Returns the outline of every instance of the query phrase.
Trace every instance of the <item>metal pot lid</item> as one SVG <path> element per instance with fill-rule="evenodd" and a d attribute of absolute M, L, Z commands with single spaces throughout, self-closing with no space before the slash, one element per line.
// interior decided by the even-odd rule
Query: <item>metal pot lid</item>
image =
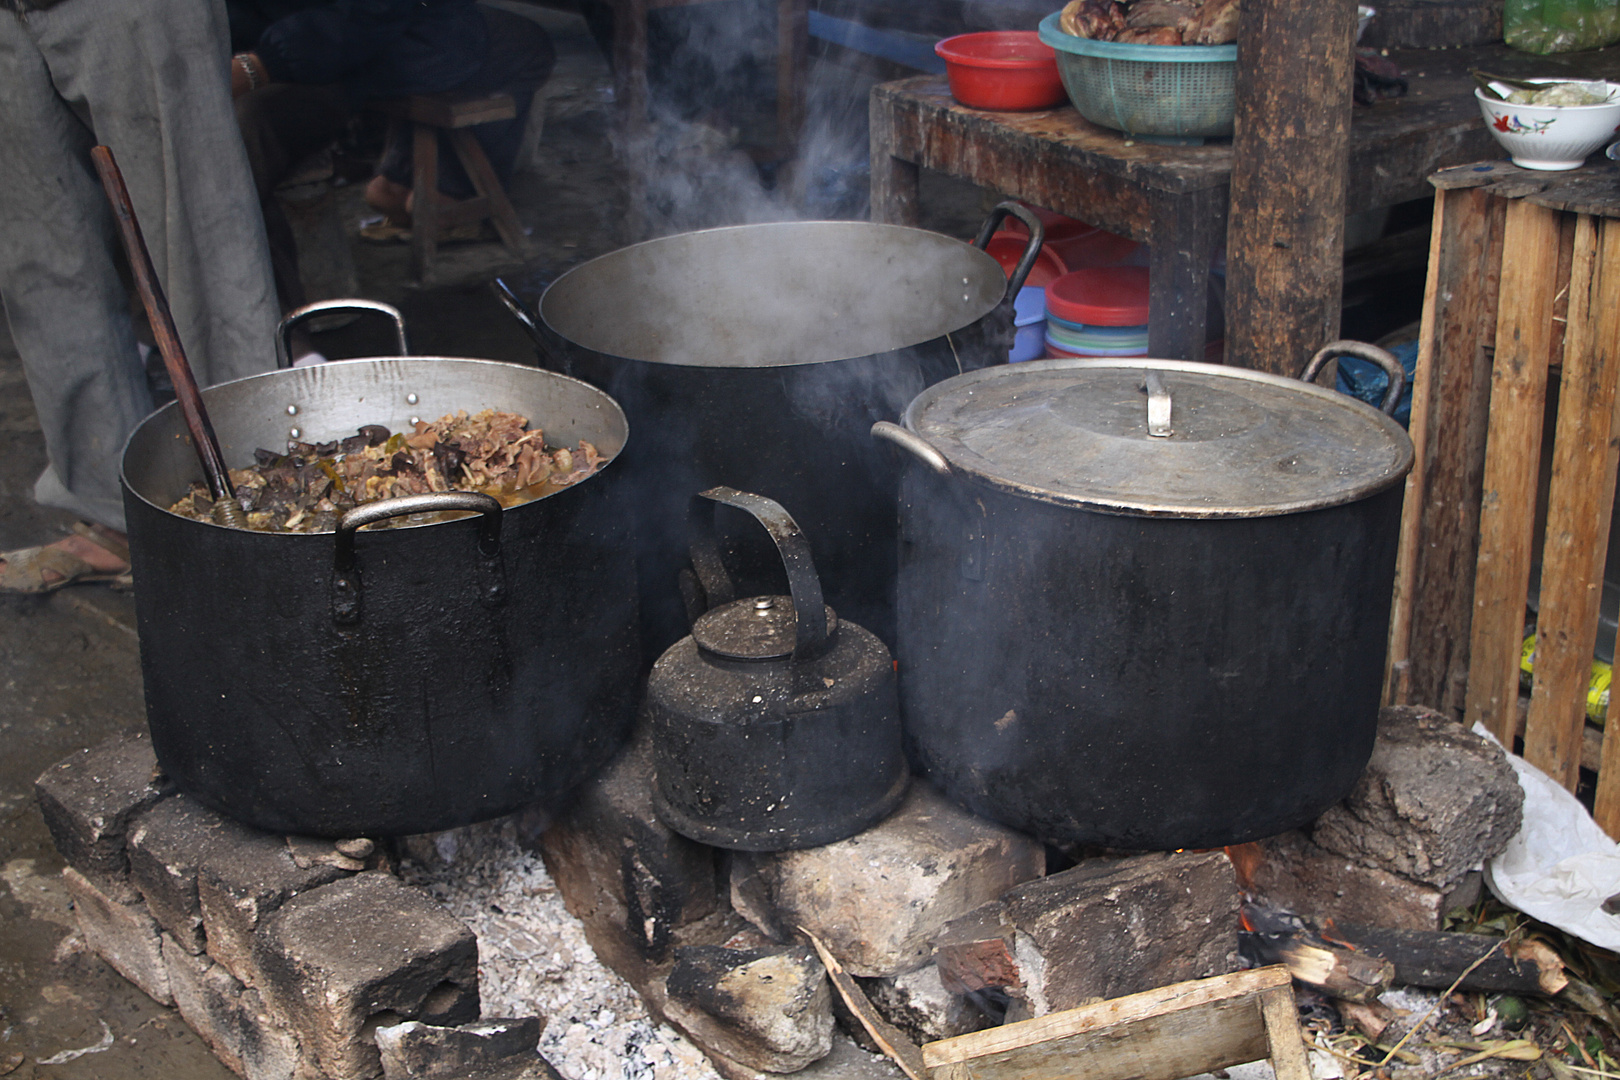
<path fill-rule="evenodd" d="M 921 229 L 856 221 L 805 221 L 730 226 L 660 237 L 605 254 L 567 271 L 548 287 L 540 302 L 540 317 L 552 331 L 575 345 L 600 354 L 658 364 L 706 368 L 755 368 L 824 363 L 912 347 L 969 325 L 997 307 L 1007 290 L 1007 277 L 996 259 L 967 243 Z"/>
<path fill-rule="evenodd" d="M 715 608 L 700 616 L 693 624 L 692 635 L 698 646 L 705 651 L 730 659 L 763 661 L 788 658 L 793 652 L 797 640 L 795 607 L 790 595 L 756 597 L 734 601 Z M 826 605 L 827 635 L 830 640 L 836 630 L 837 620 L 832 608 Z"/>
<path fill-rule="evenodd" d="M 1240 368 L 1185 361 L 1122 358 L 1110 360 L 1049 360 L 994 367 L 952 378 L 925 391 L 907 409 L 904 425 L 938 450 L 953 471 L 1010 492 L 1062 504 L 1127 515 L 1214 518 L 1271 516 L 1355 502 L 1399 482 L 1412 465 L 1413 449 L 1405 430 L 1383 413 L 1346 395 L 1298 380 Z M 1163 432 L 1164 397 L 1147 393 L 1150 378 L 1168 395 L 1168 433 L 1150 433 L 1150 419 Z"/>

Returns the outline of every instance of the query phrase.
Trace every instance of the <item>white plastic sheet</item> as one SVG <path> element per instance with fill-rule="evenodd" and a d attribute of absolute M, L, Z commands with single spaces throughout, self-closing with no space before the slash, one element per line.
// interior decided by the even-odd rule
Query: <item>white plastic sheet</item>
<path fill-rule="evenodd" d="M 1602 911 L 1604 901 L 1620 892 L 1620 845 L 1608 837 L 1571 793 L 1539 769 L 1512 753 L 1506 755 L 1524 792 L 1523 824 L 1504 850 L 1486 863 L 1485 878 L 1491 889 L 1505 904 L 1602 948 L 1620 952 L 1620 917 Z M 1490 739 L 1490 734 L 1478 724 L 1474 731 Z"/>

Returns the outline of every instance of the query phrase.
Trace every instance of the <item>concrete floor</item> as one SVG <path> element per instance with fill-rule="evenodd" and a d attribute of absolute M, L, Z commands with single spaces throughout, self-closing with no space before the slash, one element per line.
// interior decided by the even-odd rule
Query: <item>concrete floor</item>
<path fill-rule="evenodd" d="M 0 932 L 0 1077 L 104 1080 L 154 1076 L 171 1080 L 224 1080 L 231 1075 L 172 1010 L 156 1005 L 83 948 L 76 935 L 55 851 L 33 800 L 32 782 L 45 768 L 76 750 L 145 724 L 132 595 L 89 584 L 42 597 L 0 597 Z M 417 354 L 485 357 L 533 363 L 529 340 L 487 291 L 487 279 L 502 272 L 530 299 L 567 266 L 621 245 L 625 187 L 610 146 L 612 95 L 608 71 L 579 19 L 547 12 L 537 16 L 552 31 L 559 53 L 538 155 L 510 186 L 514 202 L 533 235 L 537 255 L 520 266 L 496 243 L 445 248 L 435 289 L 409 287 L 406 248 L 353 245 L 362 295 L 402 306 Z M 18 357 L 0 323 L 0 551 L 40 543 L 69 528 L 70 516 L 34 505 L 31 486 L 44 463 L 44 450 Z M 712 166 L 721 198 L 705 207 L 678 207 L 660 223 L 665 231 L 737 217 L 781 216 L 735 154 L 686 166 L 684 181 Z M 813 122 L 834 135 L 834 154 L 864 145 L 864 86 L 844 71 L 822 81 L 843 95 L 813 98 Z M 935 187 L 935 201 L 958 234 L 970 232 L 985 201 L 976 190 Z M 331 355 L 366 355 L 365 333 L 355 329 L 317 341 Z M 344 219 L 353 230 L 364 212 L 355 187 L 340 191 Z"/>

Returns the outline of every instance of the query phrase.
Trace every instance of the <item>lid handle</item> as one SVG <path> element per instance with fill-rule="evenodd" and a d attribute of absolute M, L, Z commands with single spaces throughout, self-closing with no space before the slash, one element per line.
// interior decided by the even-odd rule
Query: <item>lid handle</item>
<path fill-rule="evenodd" d="M 1144 389 L 1147 395 L 1147 429 L 1150 437 L 1165 438 L 1172 434 L 1171 422 L 1172 402 L 1171 394 L 1164 384 L 1158 371 L 1149 369 L 1146 373 Z"/>
<path fill-rule="evenodd" d="M 712 607 L 735 597 L 735 588 L 721 558 L 714 521 L 720 505 L 735 507 L 753 516 L 769 533 L 784 563 L 795 613 L 796 638 L 792 658 L 794 664 L 812 659 L 824 652 L 828 635 L 824 599 L 808 542 L 786 508 L 771 499 L 720 485 L 693 496 L 688 517 L 692 565 Z"/>
<path fill-rule="evenodd" d="M 1399 360 L 1391 353 L 1377 346 L 1352 340 L 1338 340 L 1326 344 L 1311 357 L 1300 377 L 1302 381 L 1313 382 L 1328 359 L 1347 355 L 1370 361 L 1381 367 L 1388 375 L 1388 388 L 1380 408 L 1386 416 L 1393 416 L 1406 384 L 1406 373 Z"/>

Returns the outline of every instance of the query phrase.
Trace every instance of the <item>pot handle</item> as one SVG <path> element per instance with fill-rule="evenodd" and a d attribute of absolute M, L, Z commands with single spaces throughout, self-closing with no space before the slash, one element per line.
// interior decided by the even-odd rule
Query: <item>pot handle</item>
<path fill-rule="evenodd" d="M 533 312 L 523 303 L 503 280 L 497 277 L 490 282 L 492 292 L 523 327 L 534 345 L 543 363 L 552 370 L 566 373 L 566 361 L 553 343 L 549 340 Z"/>
<path fill-rule="evenodd" d="M 721 560 L 714 520 L 718 505 L 727 505 L 749 513 L 768 531 L 782 559 L 795 611 L 796 638 L 791 660 L 796 664 L 815 658 L 825 650 L 828 632 L 824 599 L 809 545 L 796 522 L 783 506 L 771 499 L 720 485 L 693 496 L 688 517 L 693 567 L 712 607 L 735 599 L 735 587 Z"/>
<path fill-rule="evenodd" d="M 902 426 L 888 421 L 877 421 L 871 426 L 872 437 L 889 441 L 913 454 L 938 475 L 948 477 L 952 475 L 952 470 L 946 458 L 929 442 Z"/>
<path fill-rule="evenodd" d="M 393 320 L 399 357 L 409 355 L 406 332 L 402 314 L 397 308 L 384 303 L 356 298 L 313 302 L 296 309 L 286 315 L 278 325 L 275 344 L 278 368 L 285 369 L 292 366 L 291 347 L 291 332 L 296 325 L 306 319 L 323 313 L 342 312 L 370 312 L 384 315 Z"/>
<path fill-rule="evenodd" d="M 1028 229 L 1030 234 L 1029 242 L 1009 278 L 1007 290 L 1003 299 L 1007 302 L 1014 300 L 1038 257 L 1044 242 L 1044 225 L 1036 214 L 1016 201 L 1003 201 L 994 207 L 973 242 L 973 246 L 986 251 L 989 241 L 997 229 L 1008 215 L 1016 216 Z"/>
<path fill-rule="evenodd" d="M 360 620 L 360 579 L 355 557 L 355 532 L 363 526 L 391 518 L 413 514 L 458 511 L 471 511 L 483 514 L 478 546 L 487 579 L 482 586 L 484 602 L 497 605 L 504 600 L 505 586 L 499 563 L 502 506 L 493 496 L 475 492 L 448 491 L 391 498 L 356 506 L 343 514 L 337 524 L 334 540 L 334 566 L 332 582 L 332 610 L 334 621 L 346 625 Z"/>
<path fill-rule="evenodd" d="M 1377 346 L 1352 340 L 1339 340 L 1326 344 L 1311 357 L 1300 377 L 1302 381 L 1313 382 L 1329 358 L 1346 355 L 1368 360 L 1380 366 L 1388 375 L 1388 388 L 1380 408 L 1386 415 L 1392 417 L 1406 385 L 1406 373 L 1399 360 L 1391 353 Z"/>

